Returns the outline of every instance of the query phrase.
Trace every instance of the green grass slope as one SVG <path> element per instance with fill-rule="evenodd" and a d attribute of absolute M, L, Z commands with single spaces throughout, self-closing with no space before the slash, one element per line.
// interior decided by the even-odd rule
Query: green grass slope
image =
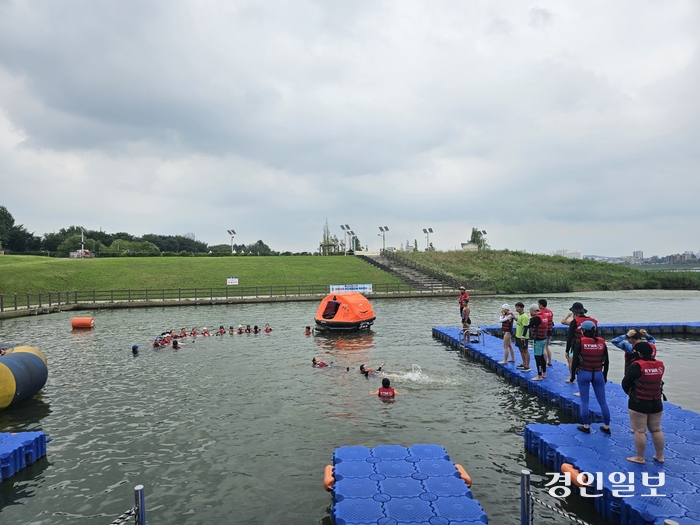
<path fill-rule="evenodd" d="M 450 274 L 463 281 L 476 280 L 490 281 L 492 289 L 509 293 L 525 292 L 530 293 L 546 293 L 603 290 L 653 289 L 700 289 L 700 273 L 677 273 L 654 271 L 643 271 L 628 267 L 583 259 L 578 260 L 555 256 L 538 255 L 504 250 L 486 250 L 475 252 L 454 251 L 442 252 L 410 252 L 401 254 L 422 264 Z"/>
<path fill-rule="evenodd" d="M 307 256 L 281 257 L 170 257 L 82 259 L 62 259 L 28 256 L 0 256 L 0 294 L 31 293 L 48 291 L 93 290 L 164 289 L 226 287 L 226 276 L 238 276 L 240 286 L 289 286 L 319 284 L 373 284 L 398 283 L 398 279 L 354 257 L 329 257 Z"/>

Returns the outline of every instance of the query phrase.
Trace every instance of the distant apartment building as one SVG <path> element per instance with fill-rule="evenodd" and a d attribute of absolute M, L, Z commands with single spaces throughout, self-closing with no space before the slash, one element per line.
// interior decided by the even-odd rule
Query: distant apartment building
<path fill-rule="evenodd" d="M 642 260 L 644 259 L 642 250 L 636 250 L 638 251 L 634 251 L 633 254 L 634 259 Z"/>
<path fill-rule="evenodd" d="M 560 256 L 573 259 L 583 259 L 583 254 L 579 251 L 571 251 L 567 249 L 561 249 L 551 252 L 550 251 L 550 255 L 555 256 Z"/>

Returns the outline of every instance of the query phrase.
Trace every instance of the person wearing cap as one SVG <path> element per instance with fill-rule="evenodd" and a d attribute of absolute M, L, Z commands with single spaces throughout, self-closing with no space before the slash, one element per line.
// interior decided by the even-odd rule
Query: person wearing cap
<path fill-rule="evenodd" d="M 649 334 L 643 329 L 631 329 L 626 333 L 611 340 L 611 343 L 616 347 L 624 351 L 625 353 L 624 371 L 626 371 L 628 367 L 638 356 L 634 349 L 634 347 L 638 342 L 645 341 L 651 345 L 653 350 L 653 356 L 655 359 L 656 353 L 655 338 Z"/>
<path fill-rule="evenodd" d="M 589 418 L 589 396 L 590 392 L 589 385 L 593 386 L 594 394 L 601 408 L 604 425 L 599 428 L 606 434 L 610 434 L 610 411 L 606 401 L 605 390 L 609 365 L 607 346 L 604 339 L 597 336 L 597 327 L 591 320 L 581 323 L 582 337 L 574 343 L 570 382 L 577 380 L 581 399 L 581 412 L 583 425 L 576 427 L 584 433 L 590 433 Z"/>
<path fill-rule="evenodd" d="M 526 328 L 529 323 L 529 317 L 524 311 L 524 305 L 521 301 L 514 304 L 518 314 L 516 321 L 515 345 L 519 350 L 521 355 L 522 363 L 515 367 L 525 372 L 530 372 L 530 356 L 528 346 L 528 335 L 526 331 Z"/>
<path fill-rule="evenodd" d="M 586 316 L 587 311 L 581 302 L 574 302 L 566 316 L 562 319 L 561 323 L 568 326 L 567 335 L 567 339 L 565 351 L 570 371 L 571 369 L 574 343 L 580 340 L 582 333 L 579 325 L 586 321 L 590 321 L 594 323 L 597 329 L 597 320 L 592 317 Z M 573 382 L 568 379 L 564 382 Z"/>
<path fill-rule="evenodd" d="M 634 345 L 634 350 L 640 356 L 628 366 L 622 381 L 622 388 L 629 395 L 628 408 L 631 424 L 634 434 L 635 456 L 625 458 L 629 461 L 640 464 L 645 464 L 645 454 L 647 442 L 646 431 L 649 430 L 655 451 L 654 460 L 660 463 L 664 463 L 664 447 L 665 441 L 661 426 L 661 421 L 663 409 L 663 377 L 665 370 L 664 363 L 654 358 L 652 346 L 647 342 L 641 341 Z"/>
<path fill-rule="evenodd" d="M 544 354 L 546 358 L 547 365 L 551 367 L 553 365 L 550 344 L 553 333 L 554 324 L 553 319 L 553 311 L 547 308 L 548 303 L 546 299 L 539 299 L 538 303 L 540 310 L 540 315 L 546 318 L 548 322 L 548 328 L 547 339 Z"/>
<path fill-rule="evenodd" d="M 460 305 L 460 317 L 462 317 L 462 313 L 463 309 L 469 302 L 470 298 L 468 293 L 466 290 L 465 286 L 460 286 L 459 307 Z"/>
<path fill-rule="evenodd" d="M 528 325 L 526 329 L 533 343 L 533 353 L 535 360 L 538 375 L 531 380 L 536 381 L 540 381 L 546 378 L 546 359 L 544 353 L 547 340 L 547 334 L 549 327 L 548 319 L 541 315 L 539 307 L 536 303 L 530 306 L 530 317 Z"/>
<path fill-rule="evenodd" d="M 510 306 L 507 304 L 503 304 L 500 316 L 500 319 L 503 336 L 503 345 L 504 351 L 503 360 L 498 364 L 505 364 L 509 362 L 515 362 L 514 349 L 512 342 L 512 332 L 515 316 L 510 310 Z"/>
<path fill-rule="evenodd" d="M 132 347 L 132 354 L 135 356 L 139 354 L 139 346 L 135 344 Z"/>

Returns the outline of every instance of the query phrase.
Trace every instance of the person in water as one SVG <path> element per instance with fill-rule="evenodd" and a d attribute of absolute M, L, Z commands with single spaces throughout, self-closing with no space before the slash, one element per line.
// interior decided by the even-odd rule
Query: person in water
<path fill-rule="evenodd" d="M 132 353 L 135 357 L 136 356 L 139 354 L 139 346 L 137 345 L 133 345 L 132 348 Z"/>
<path fill-rule="evenodd" d="M 321 368 L 325 368 L 331 366 L 328 363 L 318 360 L 314 357 L 313 359 L 312 357 L 312 363 L 314 367 Z"/>
<path fill-rule="evenodd" d="M 266 324 L 264 328 L 264 332 L 266 333 L 270 333 L 272 330 L 270 324 Z"/>
<path fill-rule="evenodd" d="M 174 339 L 172 342 L 172 348 L 175 349 L 179 349 L 181 346 L 177 339 Z"/>
<path fill-rule="evenodd" d="M 371 374 L 371 376 L 376 376 L 382 369 L 385 363 L 382 363 L 377 369 L 376 371 L 371 369 L 367 367 L 366 368 L 364 364 L 361 364 L 359 369 L 360 373 L 364 375 L 368 378 Z"/>
<path fill-rule="evenodd" d="M 234 335 L 236 332 L 233 326 L 230 326 L 228 332 L 230 335 Z"/>
<path fill-rule="evenodd" d="M 237 331 L 238 334 L 242 334 L 244 333 L 244 329 L 242 325 L 239 324 Z"/>
<path fill-rule="evenodd" d="M 186 338 L 188 335 L 187 330 L 184 328 L 182 328 L 179 337 L 182 338 Z"/>
<path fill-rule="evenodd" d="M 313 334 L 313 332 L 310 326 L 306 326 L 305 329 L 305 335 L 309 336 Z"/>
<path fill-rule="evenodd" d="M 211 334 L 206 327 L 203 327 L 202 332 L 202 336 L 211 336 Z"/>
<path fill-rule="evenodd" d="M 260 329 L 257 325 L 254 325 L 253 329 L 253 333 L 255 334 L 259 334 L 261 330 Z"/>
<path fill-rule="evenodd" d="M 245 333 L 251 333 L 252 331 L 251 326 L 248 324 L 245 329 Z"/>
<path fill-rule="evenodd" d="M 605 387 L 609 366 L 608 352 L 605 340 L 601 337 L 597 337 L 597 327 L 592 321 L 586 321 L 581 324 L 582 337 L 574 343 L 570 382 L 574 382 L 576 377 L 578 383 L 581 400 L 581 414 L 583 425 L 576 427 L 584 433 L 590 433 L 589 418 L 589 385 L 592 385 L 594 393 L 602 412 L 604 425 L 599 428 L 606 434 L 610 434 L 610 411 L 606 402 Z"/>
<path fill-rule="evenodd" d="M 370 391 L 371 394 L 377 395 L 380 399 L 385 400 L 393 400 L 396 395 L 401 395 L 401 393 L 395 390 L 391 385 L 389 378 L 382 378 L 382 387 L 374 392 Z"/>

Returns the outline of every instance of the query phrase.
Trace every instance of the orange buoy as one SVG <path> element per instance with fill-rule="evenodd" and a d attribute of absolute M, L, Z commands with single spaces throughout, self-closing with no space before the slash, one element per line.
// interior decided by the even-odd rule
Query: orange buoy
<path fill-rule="evenodd" d="M 94 317 L 74 317 L 71 322 L 72 328 L 75 329 L 90 329 L 94 328 Z"/>
<path fill-rule="evenodd" d="M 331 491 L 335 482 L 334 475 L 334 469 L 332 465 L 327 465 L 324 470 L 324 487 L 326 491 Z"/>
<path fill-rule="evenodd" d="M 454 463 L 456 468 L 460 474 L 460 478 L 464 480 L 469 488 L 471 488 L 472 484 L 472 480 L 470 476 L 463 467 L 459 464 Z"/>
<path fill-rule="evenodd" d="M 567 463 L 563 463 L 561 467 L 561 471 L 563 474 L 570 473 L 571 482 L 579 488 L 584 487 L 588 487 L 591 485 L 582 483 L 580 479 L 579 480 L 580 472 L 576 469 L 572 465 Z"/>

